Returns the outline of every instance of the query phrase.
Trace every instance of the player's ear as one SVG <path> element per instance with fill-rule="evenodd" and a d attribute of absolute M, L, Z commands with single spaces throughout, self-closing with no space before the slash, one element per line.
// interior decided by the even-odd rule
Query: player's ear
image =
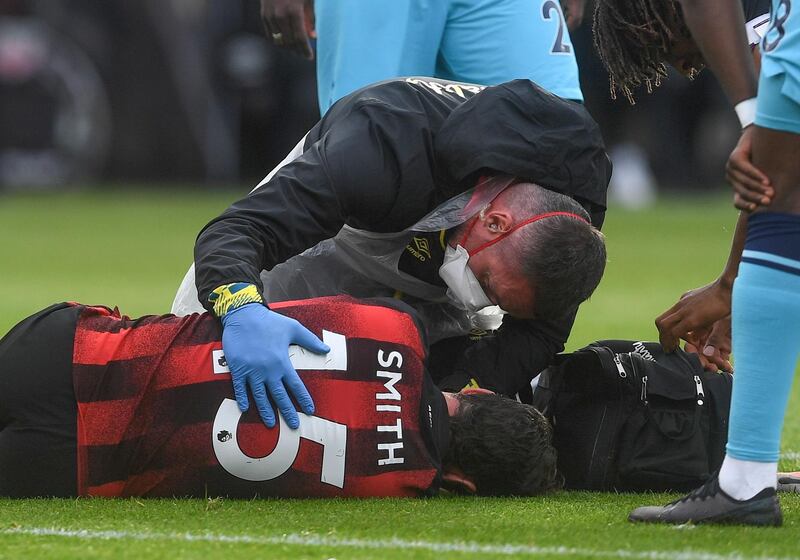
<path fill-rule="evenodd" d="M 514 219 L 510 212 L 503 209 L 493 209 L 483 214 L 483 221 L 487 229 L 493 234 L 501 234 L 509 231 L 514 224 Z"/>
<path fill-rule="evenodd" d="M 477 490 L 473 480 L 456 467 L 445 466 L 443 469 L 442 478 L 443 479 L 442 484 L 443 488 L 452 492 L 463 494 L 475 494 Z"/>

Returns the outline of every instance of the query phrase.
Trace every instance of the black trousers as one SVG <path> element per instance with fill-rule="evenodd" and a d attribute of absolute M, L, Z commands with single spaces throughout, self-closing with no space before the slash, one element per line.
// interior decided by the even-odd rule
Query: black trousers
<path fill-rule="evenodd" d="M 15 497 L 50 496 L 65 497 L 77 495 L 77 407 L 72 380 L 72 363 L 75 329 L 80 308 L 63 303 L 54 305 L 20 322 L 0 342 L 0 496 Z"/>

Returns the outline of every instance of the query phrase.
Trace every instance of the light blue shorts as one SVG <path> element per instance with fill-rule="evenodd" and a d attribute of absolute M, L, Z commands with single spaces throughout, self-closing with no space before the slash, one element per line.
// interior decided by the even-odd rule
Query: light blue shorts
<path fill-rule="evenodd" d="M 565 98 L 582 101 L 576 60 L 559 0 L 315 0 L 317 39 L 317 72 L 320 109 L 323 114 L 333 102 L 355 90 L 377 81 L 406 76 L 429 76 L 485 85 L 492 85 L 518 78 L 528 78 L 555 94 Z"/>
<path fill-rule="evenodd" d="M 773 0 L 770 26 L 761 43 L 762 61 L 759 83 L 755 124 L 761 127 L 800 134 L 800 5 L 792 6 L 791 0 Z"/>
<path fill-rule="evenodd" d="M 800 104 L 791 94 L 792 88 L 787 86 L 787 81 L 792 79 L 785 73 L 767 76 L 762 72 L 759 83 L 755 124 L 760 127 L 800 134 Z"/>

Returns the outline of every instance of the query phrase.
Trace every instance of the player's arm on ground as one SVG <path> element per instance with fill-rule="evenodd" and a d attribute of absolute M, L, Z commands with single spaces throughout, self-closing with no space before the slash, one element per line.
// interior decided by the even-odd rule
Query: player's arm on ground
<path fill-rule="evenodd" d="M 493 336 L 482 339 L 466 350 L 463 356 L 454 357 L 453 375 L 444 379 L 440 385 L 448 389 L 459 390 L 474 380 L 474 384 L 501 394 L 512 397 L 529 385 L 532 379 L 551 364 L 556 354 L 563 351 L 565 342 L 574 322 L 575 314 L 571 314 L 568 318 L 555 322 L 524 319 L 516 319 L 508 315 L 504 316 L 502 327 Z"/>

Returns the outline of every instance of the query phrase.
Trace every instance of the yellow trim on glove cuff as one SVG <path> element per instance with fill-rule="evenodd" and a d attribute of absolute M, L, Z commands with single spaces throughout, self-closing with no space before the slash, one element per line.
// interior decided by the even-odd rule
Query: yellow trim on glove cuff
<path fill-rule="evenodd" d="M 212 291 L 207 300 L 213 304 L 213 311 L 216 316 L 220 318 L 230 311 L 250 303 L 263 303 L 263 299 L 256 286 L 243 282 L 221 285 Z"/>

